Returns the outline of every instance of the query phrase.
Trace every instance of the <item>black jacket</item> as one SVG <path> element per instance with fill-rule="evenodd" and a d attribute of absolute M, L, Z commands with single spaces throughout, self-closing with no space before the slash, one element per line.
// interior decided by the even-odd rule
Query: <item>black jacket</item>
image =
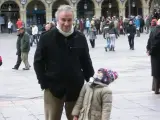
<path fill-rule="evenodd" d="M 93 76 L 94 72 L 91 59 L 90 58 L 88 46 L 85 36 L 81 33 L 77 31 L 74 31 L 74 33 L 68 37 L 64 37 L 57 29 L 58 28 L 54 28 L 54 29 L 49 31 L 41 36 L 40 40 L 35 53 L 34 62 L 34 68 L 38 79 L 42 89 L 50 89 L 50 90 L 55 97 L 62 99 L 65 95 L 66 101 L 76 101 L 78 97 L 80 91 L 84 83 L 84 79 L 89 82 L 89 78 Z"/>
<path fill-rule="evenodd" d="M 150 36 L 148 40 L 147 47 L 146 47 L 148 52 L 149 52 L 151 56 L 151 60 L 152 76 L 153 76 L 157 78 L 159 78 L 160 76 L 160 26 L 156 26 L 155 29 L 152 30 L 150 34 Z"/>
<path fill-rule="evenodd" d="M 133 25 L 129 25 L 127 28 L 127 35 L 129 33 L 131 37 L 134 37 L 136 33 L 136 27 Z"/>

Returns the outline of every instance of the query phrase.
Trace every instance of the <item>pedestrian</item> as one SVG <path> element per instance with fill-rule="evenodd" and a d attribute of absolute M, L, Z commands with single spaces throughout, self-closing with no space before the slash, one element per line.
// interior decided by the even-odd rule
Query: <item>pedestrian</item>
<path fill-rule="evenodd" d="M 90 33 L 89 32 L 89 28 L 91 27 L 91 21 L 90 23 L 89 18 L 86 18 L 85 25 L 86 30 L 86 34 Z"/>
<path fill-rule="evenodd" d="M 12 30 L 13 24 L 9 19 L 8 26 L 8 33 L 11 34 L 12 34 Z"/>
<path fill-rule="evenodd" d="M 97 31 L 94 25 L 95 24 L 91 24 L 91 28 L 90 26 L 88 34 L 91 46 L 93 49 L 95 46 L 95 39 L 97 38 L 96 34 L 97 36 Z"/>
<path fill-rule="evenodd" d="M 2 61 L 2 57 L 0 55 L 0 66 L 1 66 L 3 62 Z"/>
<path fill-rule="evenodd" d="M 134 26 L 132 21 L 129 21 L 129 26 L 127 28 L 127 33 L 128 39 L 130 50 L 134 50 L 134 40 L 136 32 L 136 27 Z"/>
<path fill-rule="evenodd" d="M 19 29 L 21 36 L 20 44 L 21 56 L 22 61 L 24 62 L 25 68 L 22 69 L 25 70 L 29 70 L 30 69 L 30 65 L 28 61 L 28 56 L 30 49 L 30 38 L 28 34 L 26 32 L 25 34 L 25 29 L 26 28 L 23 27 L 19 28 Z"/>
<path fill-rule="evenodd" d="M 149 34 L 150 26 L 150 20 L 148 15 L 145 20 L 145 22 L 146 34 Z"/>
<path fill-rule="evenodd" d="M 112 50 L 110 49 L 111 47 L 111 42 L 109 32 L 109 21 L 106 21 L 106 25 L 104 26 L 103 33 L 103 38 L 106 39 L 106 44 L 107 42 L 105 49 L 106 52 L 109 50 L 107 49 Z"/>
<path fill-rule="evenodd" d="M 21 55 L 21 44 L 22 34 L 20 33 L 20 29 L 16 29 L 19 30 L 16 32 L 18 32 L 17 36 L 18 36 L 16 44 L 17 53 L 16 51 L 17 59 L 17 61 L 15 65 L 12 69 L 18 70 L 20 65 L 21 65 L 21 60 L 22 62 Z"/>
<path fill-rule="evenodd" d="M 151 55 L 151 63 L 152 73 L 153 79 L 152 90 L 155 91 L 155 94 L 159 94 L 160 84 L 160 18 L 157 23 L 157 26 L 151 31 L 148 41 L 147 45 L 146 49 L 147 47 L 147 52 L 150 57 Z"/>
<path fill-rule="evenodd" d="M 22 27 L 23 27 L 23 23 L 20 18 L 19 18 L 17 22 L 16 23 L 18 29 Z"/>
<path fill-rule="evenodd" d="M 136 27 L 137 37 L 140 37 L 140 20 L 138 16 L 136 16 L 134 23 Z"/>
<path fill-rule="evenodd" d="M 110 117 L 112 105 L 112 92 L 108 87 L 108 85 L 116 79 L 117 79 L 118 75 L 117 72 L 116 72 L 102 68 L 98 70 L 97 75 L 94 79 L 93 77 L 93 82 L 85 84 L 82 89 L 80 93 L 79 97 L 76 103 L 72 112 L 72 114 L 74 117 L 74 119 L 72 120 L 110 120 Z"/>
<path fill-rule="evenodd" d="M 34 60 L 34 68 L 40 85 L 42 90 L 44 90 L 44 102 L 45 116 L 45 120 L 61 120 L 62 113 L 64 104 L 65 104 L 65 108 L 66 114 L 68 120 L 73 120 L 71 113 L 85 80 L 88 82 L 90 77 L 94 76 L 94 71 L 89 53 L 89 50 L 86 38 L 82 33 L 74 29 L 73 25 L 74 17 L 74 11 L 72 7 L 68 5 L 61 5 L 57 10 L 56 15 L 57 25 L 54 29 L 50 30 L 44 34 L 41 35 L 40 40 L 35 53 Z"/>
<path fill-rule="evenodd" d="M 112 21 L 109 26 L 109 31 L 110 45 L 110 51 L 115 51 L 115 41 L 118 37 L 119 34 L 114 26 L 114 24 Z"/>
<path fill-rule="evenodd" d="M 33 25 L 32 30 L 33 39 L 32 40 L 30 45 L 32 46 L 34 41 L 35 44 L 39 43 L 38 42 L 38 29 L 37 25 Z"/>

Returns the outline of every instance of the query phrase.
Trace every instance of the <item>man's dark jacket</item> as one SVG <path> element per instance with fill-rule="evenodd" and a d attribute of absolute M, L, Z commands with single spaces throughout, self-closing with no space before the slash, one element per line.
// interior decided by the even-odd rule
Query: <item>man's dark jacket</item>
<path fill-rule="evenodd" d="M 159 79 L 160 77 L 160 27 L 159 25 L 157 26 L 151 31 L 150 36 L 148 40 L 147 47 L 146 46 L 147 50 L 151 56 L 151 62 L 152 76 L 156 77 L 159 81 L 160 79 Z"/>
<path fill-rule="evenodd" d="M 129 25 L 127 28 L 127 35 L 129 32 L 130 36 L 130 37 L 134 37 L 136 33 L 136 27 L 133 25 Z"/>
<path fill-rule="evenodd" d="M 61 99 L 61 98 L 65 97 L 67 102 L 68 101 L 76 101 L 78 97 L 80 91 L 84 83 L 84 79 L 89 82 L 89 78 L 93 76 L 94 74 L 94 70 L 92 64 L 91 58 L 90 58 L 88 45 L 85 37 L 83 34 L 77 31 L 74 31 L 74 33 L 68 37 L 64 37 L 61 33 L 60 34 L 57 28 L 53 28 L 55 29 L 49 31 L 42 35 L 41 36 L 40 40 L 35 53 L 34 62 L 34 67 L 39 83 L 40 84 L 42 89 L 49 89 L 54 96 Z"/>

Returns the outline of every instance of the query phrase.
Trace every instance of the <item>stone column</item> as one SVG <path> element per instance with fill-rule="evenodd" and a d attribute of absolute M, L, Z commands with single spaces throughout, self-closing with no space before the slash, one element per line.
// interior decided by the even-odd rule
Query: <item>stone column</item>
<path fill-rule="evenodd" d="M 77 8 L 75 7 L 73 7 L 74 13 L 74 18 L 77 18 Z"/>
<path fill-rule="evenodd" d="M 100 18 L 101 16 L 101 7 L 96 7 L 95 10 L 95 16 L 96 18 Z"/>
<path fill-rule="evenodd" d="M 20 19 L 24 22 L 25 26 L 27 25 L 27 21 L 26 16 L 27 18 L 26 14 L 27 16 L 26 12 L 27 11 L 22 8 L 20 8 Z"/>
<path fill-rule="evenodd" d="M 149 7 L 147 6 L 143 6 L 143 16 L 144 18 L 149 15 Z"/>
<path fill-rule="evenodd" d="M 47 9 L 46 7 L 46 22 L 51 22 L 52 20 L 52 7 L 48 7 Z"/>
<path fill-rule="evenodd" d="M 119 16 L 125 17 L 125 7 L 120 7 L 119 10 Z"/>

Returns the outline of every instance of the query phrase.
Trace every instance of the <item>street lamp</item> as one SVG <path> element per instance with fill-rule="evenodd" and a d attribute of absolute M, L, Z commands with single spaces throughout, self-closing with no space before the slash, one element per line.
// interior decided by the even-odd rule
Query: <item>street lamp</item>
<path fill-rule="evenodd" d="M 34 9 L 36 12 L 38 8 L 36 4 L 35 4 Z"/>
<path fill-rule="evenodd" d="M 12 9 L 10 5 L 9 4 L 8 10 L 11 11 L 11 9 Z"/>
<path fill-rule="evenodd" d="M 135 7 L 135 2 L 133 1 L 132 3 L 132 7 Z"/>
<path fill-rule="evenodd" d="M 87 9 L 87 4 L 85 3 L 84 5 L 84 9 Z"/>
<path fill-rule="evenodd" d="M 112 4 L 110 2 L 109 4 L 109 8 L 112 8 Z"/>

